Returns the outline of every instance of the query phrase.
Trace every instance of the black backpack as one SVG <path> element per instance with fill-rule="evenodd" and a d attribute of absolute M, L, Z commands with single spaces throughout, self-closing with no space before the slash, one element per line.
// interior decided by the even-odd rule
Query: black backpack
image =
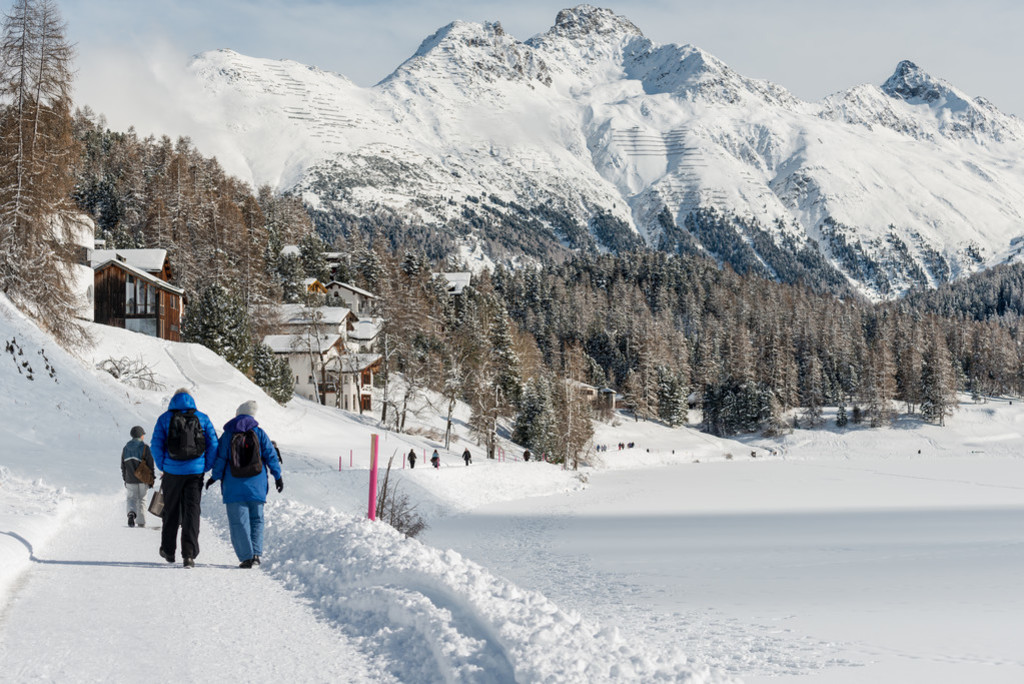
<path fill-rule="evenodd" d="M 174 460 L 187 461 L 203 456 L 206 449 L 206 442 L 203 428 L 194 409 L 180 411 L 176 410 L 172 412 L 165 445 L 169 456 Z"/>
<path fill-rule="evenodd" d="M 230 466 L 231 474 L 237 478 L 248 478 L 259 474 L 263 471 L 263 467 L 258 436 L 253 429 L 242 432 L 237 432 L 232 435 L 230 447 Z"/>

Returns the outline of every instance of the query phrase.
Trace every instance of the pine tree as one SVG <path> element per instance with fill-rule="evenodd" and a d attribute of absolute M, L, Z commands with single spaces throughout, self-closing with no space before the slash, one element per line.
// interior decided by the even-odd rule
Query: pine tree
<path fill-rule="evenodd" d="M 303 270 L 306 278 L 316 278 L 322 283 L 327 283 L 329 279 L 324 242 L 314 233 L 308 233 L 302 237 L 298 245 Z"/>
<path fill-rule="evenodd" d="M 220 284 L 212 283 L 201 290 L 188 308 L 182 321 L 182 341 L 202 344 L 224 358 L 241 371 L 247 372 L 252 362 L 253 347 L 250 332 L 250 326 L 247 312 L 242 304 Z"/>
<path fill-rule="evenodd" d="M 956 405 L 956 383 L 948 348 L 939 328 L 936 324 L 929 335 L 930 339 L 923 358 L 921 377 L 921 414 L 924 419 L 943 425 L 946 416 L 951 414 Z"/>
<path fill-rule="evenodd" d="M 659 418 L 672 428 L 685 423 L 687 414 L 687 389 L 683 375 L 663 366 L 658 367 L 659 387 L 657 404 Z"/>
<path fill-rule="evenodd" d="M 837 410 L 835 422 L 837 427 L 843 428 L 847 426 L 849 418 L 847 414 L 845 402 L 840 401 Z"/>
<path fill-rule="evenodd" d="M 74 181 L 72 173 L 79 151 L 72 134 L 71 103 L 73 49 L 64 37 L 66 29 L 54 0 L 18 0 L 4 17 L 0 53 L 0 99 L 4 104 L 0 114 L 0 288 L 19 306 L 67 346 L 76 346 L 86 339 L 82 328 L 76 321 L 77 297 L 72 288 L 72 274 L 76 258 L 75 237 L 84 227 L 76 225 L 70 196 Z"/>
<path fill-rule="evenodd" d="M 512 441 L 525 446 L 538 454 L 545 453 L 554 453 L 556 444 L 556 430 L 551 377 L 546 374 L 529 379 L 524 385 L 519 410 L 513 430 Z"/>
<path fill-rule="evenodd" d="M 278 357 L 267 345 L 259 344 L 254 348 L 252 371 L 254 382 L 276 401 L 281 404 L 285 404 L 293 397 L 294 383 L 290 366 L 286 358 Z"/>

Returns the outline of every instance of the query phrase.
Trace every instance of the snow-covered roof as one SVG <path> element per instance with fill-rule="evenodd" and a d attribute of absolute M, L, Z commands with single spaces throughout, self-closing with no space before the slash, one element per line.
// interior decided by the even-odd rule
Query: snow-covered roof
<path fill-rule="evenodd" d="M 341 342 L 341 336 L 336 334 L 327 334 L 314 336 L 296 333 L 294 334 L 284 334 L 268 335 L 263 338 L 263 344 L 269 347 L 276 353 L 304 353 L 310 351 L 313 346 L 312 351 L 326 352 Z"/>
<path fill-rule="evenodd" d="M 326 326 L 339 326 L 350 320 L 354 322 L 359 319 L 349 308 L 324 306 L 311 309 L 301 304 L 282 304 L 279 310 L 283 323 L 288 326 L 304 326 L 312 324 L 314 313 L 318 315 L 317 323 Z"/>
<path fill-rule="evenodd" d="M 339 369 L 343 373 L 358 373 L 364 371 L 378 362 L 382 356 L 375 354 L 343 354 L 329 360 L 326 365 L 329 370 Z"/>
<path fill-rule="evenodd" d="M 453 294 L 462 294 L 463 290 L 471 284 L 472 272 L 445 272 L 441 274 L 446 280 L 448 284 L 448 291 Z"/>
<path fill-rule="evenodd" d="M 298 245 L 286 245 L 282 247 L 280 254 L 283 256 L 300 256 L 300 251 Z"/>
<path fill-rule="evenodd" d="M 99 270 L 111 264 L 143 280 L 152 284 L 157 287 L 174 293 L 180 295 L 184 295 L 184 289 L 169 283 L 155 276 L 151 273 L 147 271 L 115 258 L 110 258 L 103 262 L 95 264 L 93 267 L 94 271 Z"/>
<path fill-rule="evenodd" d="M 348 333 L 349 340 L 370 341 L 376 338 L 379 333 L 382 323 L 381 319 L 362 318 L 355 323 L 353 329 Z"/>
<path fill-rule="evenodd" d="M 356 294 L 358 294 L 368 298 L 376 298 L 375 295 L 365 290 L 348 283 L 337 281 L 332 281 L 325 286 L 329 289 L 336 288 L 341 288 L 346 289 Z"/>
<path fill-rule="evenodd" d="M 104 249 L 96 249 L 91 252 L 90 265 L 95 269 L 100 265 L 110 260 L 117 259 L 143 270 L 153 273 L 162 271 L 167 257 L 167 249 L 118 249 L 114 250 Z"/>

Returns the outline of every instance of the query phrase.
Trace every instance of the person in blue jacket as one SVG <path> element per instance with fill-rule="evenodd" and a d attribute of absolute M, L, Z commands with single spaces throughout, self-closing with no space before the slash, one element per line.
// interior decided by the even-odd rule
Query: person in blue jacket
<path fill-rule="evenodd" d="M 162 472 L 161 485 L 164 501 L 160 554 L 168 563 L 174 563 L 179 526 L 181 530 L 181 548 L 184 568 L 194 567 L 194 560 L 199 554 L 199 539 L 201 507 L 204 473 L 212 468 L 218 445 L 216 430 L 207 415 L 197 410 L 193 397 L 184 389 L 178 389 L 170 400 L 168 410 L 158 418 L 152 434 L 151 449 L 156 466 Z"/>
<path fill-rule="evenodd" d="M 248 569 L 260 565 L 262 552 L 264 531 L 264 506 L 269 488 L 268 483 L 268 473 L 274 478 L 276 490 L 280 493 L 283 489 L 282 473 L 276 449 L 272 441 L 254 417 L 258 405 L 253 399 L 240 405 L 236 411 L 236 417 L 224 425 L 207 490 L 215 481 L 220 481 L 223 502 L 226 506 L 231 541 L 240 563 L 239 567 Z M 235 477 L 230 466 L 233 436 L 250 430 L 255 433 L 259 447 L 259 455 L 263 466 L 258 474 L 245 477 Z"/>

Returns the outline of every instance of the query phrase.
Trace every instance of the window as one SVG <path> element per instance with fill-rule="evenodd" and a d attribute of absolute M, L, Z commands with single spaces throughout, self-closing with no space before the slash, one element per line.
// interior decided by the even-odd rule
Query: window
<path fill-rule="evenodd" d="M 126 302 L 125 315 L 135 315 L 135 277 L 128 274 L 126 282 L 126 290 L 125 294 L 126 298 Z"/>

